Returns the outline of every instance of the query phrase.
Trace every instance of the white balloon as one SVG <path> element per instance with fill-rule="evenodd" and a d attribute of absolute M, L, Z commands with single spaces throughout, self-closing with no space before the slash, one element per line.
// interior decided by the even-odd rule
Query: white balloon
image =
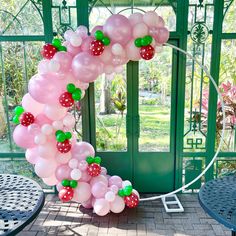
<path fill-rule="evenodd" d="M 71 169 L 73 169 L 77 168 L 78 164 L 78 160 L 74 158 L 70 160 L 68 164 Z"/>
<path fill-rule="evenodd" d="M 70 175 L 72 179 L 77 180 L 79 180 L 81 178 L 82 174 L 80 170 L 78 169 L 74 169 L 72 170 Z"/>
<path fill-rule="evenodd" d="M 128 180 L 126 180 L 122 182 L 122 188 L 125 188 L 127 186 L 132 186 L 132 183 Z"/>
<path fill-rule="evenodd" d="M 43 134 L 39 134 L 35 136 L 34 140 L 35 144 L 40 145 L 44 144 L 45 142 L 46 144 L 46 140 L 47 140 L 45 135 Z"/>
<path fill-rule="evenodd" d="M 69 113 L 64 117 L 63 122 L 63 124 L 69 128 L 72 128 L 75 124 L 75 119 L 73 115 Z"/>
<path fill-rule="evenodd" d="M 124 52 L 124 50 L 121 44 L 117 43 L 116 43 L 112 45 L 112 49 L 111 49 L 113 54 L 116 55 L 122 55 Z"/>
<path fill-rule="evenodd" d="M 52 72 L 58 72 L 60 70 L 60 66 L 59 62 L 54 60 L 50 60 L 48 66 L 49 71 Z"/>
<path fill-rule="evenodd" d="M 116 196 L 114 201 L 110 203 L 110 210 L 114 213 L 119 213 L 123 211 L 125 207 L 125 204 L 123 198 L 119 197 L 121 196 Z"/>
<path fill-rule="evenodd" d="M 77 47 L 79 47 L 82 43 L 82 38 L 78 35 L 75 33 L 71 35 L 69 39 L 70 42 L 72 46 Z"/>
<path fill-rule="evenodd" d="M 52 126 L 48 124 L 44 124 L 41 128 L 41 132 L 45 135 L 49 135 L 53 133 L 53 127 Z"/>

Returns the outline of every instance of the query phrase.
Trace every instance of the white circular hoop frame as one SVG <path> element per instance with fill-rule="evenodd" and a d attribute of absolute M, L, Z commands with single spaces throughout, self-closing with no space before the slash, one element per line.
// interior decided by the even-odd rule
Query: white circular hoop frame
<path fill-rule="evenodd" d="M 222 134 L 219 145 L 216 152 L 211 161 L 202 172 L 202 173 L 193 180 L 187 184 L 169 193 L 156 196 L 147 198 L 143 198 L 139 200 L 141 201 L 148 201 L 160 199 L 164 197 L 168 197 L 169 196 L 177 193 L 187 188 L 201 178 L 208 170 L 213 164 L 217 157 L 221 149 L 222 143 L 223 145 L 223 140 L 224 136 L 226 123 L 225 114 L 225 109 L 224 102 L 217 85 L 214 80 L 207 68 L 207 67 L 203 65 L 194 57 L 189 53 L 173 45 L 166 43 L 164 45 L 168 46 L 178 51 L 179 51 L 189 57 L 199 65 L 200 67 L 206 74 L 210 79 L 210 80 L 214 86 L 217 92 L 222 106 L 223 120 L 223 125 Z"/>

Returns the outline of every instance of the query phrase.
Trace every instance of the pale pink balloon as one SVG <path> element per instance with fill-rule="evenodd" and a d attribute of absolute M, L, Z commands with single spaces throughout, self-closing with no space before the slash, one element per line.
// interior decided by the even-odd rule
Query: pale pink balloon
<path fill-rule="evenodd" d="M 80 25 L 76 30 L 75 32 L 83 39 L 87 37 L 88 35 L 88 28 L 86 26 Z"/>
<path fill-rule="evenodd" d="M 22 105 L 25 110 L 26 111 L 31 113 L 35 116 L 39 114 L 43 111 L 44 104 L 40 103 L 33 99 L 29 93 L 27 93 L 27 95 L 26 93 L 22 99 Z"/>
<path fill-rule="evenodd" d="M 143 23 L 140 23 L 136 25 L 133 27 L 133 38 L 141 38 L 147 35 L 148 33 L 148 29 L 147 25 Z"/>
<path fill-rule="evenodd" d="M 116 196 L 114 192 L 112 191 L 108 191 L 105 195 L 105 199 L 109 202 L 113 202 L 114 201 Z"/>
<path fill-rule="evenodd" d="M 95 155 L 95 151 L 92 145 L 86 142 L 77 142 L 72 148 L 71 150 L 72 154 L 72 158 L 75 158 L 81 161 L 81 160 L 85 160 L 88 156 L 93 156 Z"/>
<path fill-rule="evenodd" d="M 91 34 L 92 35 L 94 36 L 94 33 L 98 30 L 103 31 L 103 26 L 102 25 L 98 25 L 96 26 L 92 29 Z"/>
<path fill-rule="evenodd" d="M 105 167 L 101 167 L 101 175 L 106 175 L 107 173 L 107 169 Z"/>
<path fill-rule="evenodd" d="M 47 185 L 49 186 L 53 186 L 57 184 L 58 182 L 58 181 L 55 176 L 56 175 L 52 175 L 52 176 L 46 178 L 42 178 L 43 182 Z"/>
<path fill-rule="evenodd" d="M 129 19 L 131 25 L 133 26 L 139 23 L 142 23 L 143 21 L 143 14 L 141 13 L 134 13 L 130 15 L 128 19 Z"/>
<path fill-rule="evenodd" d="M 109 178 L 109 186 L 116 185 L 118 188 L 122 188 L 122 181 L 121 177 L 115 175 Z"/>
<path fill-rule="evenodd" d="M 64 117 L 63 122 L 63 123 L 66 127 L 70 129 L 74 127 L 75 123 L 75 117 L 70 113 L 66 113 L 68 114 Z"/>
<path fill-rule="evenodd" d="M 65 164 L 69 162 L 71 158 L 72 154 L 71 156 L 71 152 L 64 153 L 58 152 L 57 152 L 55 157 L 58 163 L 63 164 Z"/>
<path fill-rule="evenodd" d="M 84 182 L 78 182 L 78 186 L 74 189 L 74 196 L 72 200 L 73 201 L 75 201 L 79 203 L 85 202 L 89 200 L 91 196 L 91 189 L 89 184 Z"/>
<path fill-rule="evenodd" d="M 52 124 L 52 120 L 49 119 L 45 114 L 41 113 L 42 114 L 37 115 L 35 119 L 35 124 L 40 125 L 38 126 L 43 126 L 45 124 Z"/>
<path fill-rule="evenodd" d="M 96 199 L 94 203 L 94 211 L 97 215 L 102 216 L 104 216 L 108 214 L 110 210 L 110 206 L 108 201 L 103 198 L 99 199 Z"/>
<path fill-rule="evenodd" d="M 50 60 L 46 59 L 41 61 L 40 61 L 38 65 L 38 73 L 41 74 L 47 74 L 45 73 L 49 72 L 49 68 L 48 65 Z"/>
<path fill-rule="evenodd" d="M 81 48 L 82 52 L 86 52 L 90 51 L 90 45 L 91 43 L 95 38 L 91 36 L 88 36 L 88 37 L 84 39 L 81 45 Z"/>
<path fill-rule="evenodd" d="M 112 75 L 110 74 L 114 73 L 114 66 L 110 64 L 106 64 L 104 67 L 104 73 L 107 75 Z"/>
<path fill-rule="evenodd" d="M 114 213 L 119 213 L 123 211 L 125 207 L 125 204 L 123 198 L 119 197 L 121 196 L 116 196 L 114 201 L 110 203 L 110 210 Z"/>
<path fill-rule="evenodd" d="M 99 182 L 95 183 L 93 186 L 92 184 L 91 191 L 92 193 L 95 198 L 103 198 L 105 195 L 108 189 L 107 185 L 105 183 L 101 182 Z"/>
<path fill-rule="evenodd" d="M 159 33 L 155 39 L 156 39 L 157 43 L 162 44 L 167 42 L 169 37 L 169 31 L 164 27 L 162 28 L 157 29 L 159 30 Z"/>
<path fill-rule="evenodd" d="M 81 203 L 82 206 L 87 209 L 91 209 L 93 207 L 92 204 L 92 197 L 91 197 L 86 201 Z"/>
<path fill-rule="evenodd" d="M 165 22 L 163 18 L 159 16 L 158 25 L 156 26 L 161 27 L 165 27 Z"/>
<path fill-rule="evenodd" d="M 72 158 L 72 160 L 71 158 L 68 164 L 71 169 L 74 169 L 78 167 L 78 163 L 79 163 L 77 159 Z"/>
<path fill-rule="evenodd" d="M 73 56 L 74 56 L 81 52 L 82 51 L 81 47 L 76 47 L 72 46 L 69 42 L 65 42 L 64 41 L 63 46 L 66 46 L 67 50 L 67 52 L 71 54 Z"/>
<path fill-rule="evenodd" d="M 69 40 L 72 34 L 73 36 L 74 32 L 73 30 L 67 30 L 66 32 L 65 30 L 64 37 L 68 42 Z"/>
<path fill-rule="evenodd" d="M 129 60 L 136 61 L 140 60 L 141 59 L 140 50 L 140 49 L 135 46 L 134 41 L 135 40 L 131 40 L 126 46 L 126 53 L 129 59 Z"/>
<path fill-rule="evenodd" d="M 57 151 L 56 146 L 53 144 L 48 142 L 44 144 L 38 146 L 38 152 L 40 157 L 44 159 L 54 159 L 55 157 L 55 155 Z"/>
<path fill-rule="evenodd" d="M 63 187 L 60 181 L 56 186 L 56 188 L 58 192 L 62 189 L 63 189 Z"/>
<path fill-rule="evenodd" d="M 49 119 L 54 120 L 59 120 L 63 118 L 64 118 L 67 113 L 67 108 L 63 107 L 59 105 L 53 105 L 55 106 L 49 105 L 45 105 L 44 109 L 44 113 Z"/>
<path fill-rule="evenodd" d="M 86 172 L 88 171 L 84 171 L 83 170 L 82 175 L 80 179 L 80 181 L 87 182 L 89 182 L 90 181 L 92 177 Z"/>
<path fill-rule="evenodd" d="M 129 21 L 125 16 L 118 14 L 113 14 L 107 19 L 104 26 L 103 25 L 104 32 L 111 40 L 111 41 L 120 43 L 123 45 L 124 45 L 131 39 L 132 35 L 132 27 Z"/>
<path fill-rule="evenodd" d="M 33 99 L 40 103 L 47 104 L 57 104 L 59 103 L 58 99 L 61 94 L 65 91 L 65 85 L 61 83 L 59 77 L 60 79 L 61 75 L 51 74 L 46 74 L 42 75 L 36 74 L 30 80 L 28 86 L 29 93 Z"/>
<path fill-rule="evenodd" d="M 100 60 L 105 63 L 107 63 L 111 61 L 112 57 L 111 47 L 105 47 L 105 49 L 103 53 L 102 54 L 101 56 L 100 54 Z"/>
<path fill-rule="evenodd" d="M 140 196 L 137 190 L 133 189 L 132 192 L 133 193 L 137 195 L 140 200 Z"/>
<path fill-rule="evenodd" d="M 61 72 L 65 72 L 69 70 L 71 67 L 72 60 L 72 56 L 67 52 L 65 52 L 61 51 L 63 52 L 58 52 L 54 55 L 53 60 L 58 62 L 60 65 L 60 70 Z"/>
<path fill-rule="evenodd" d="M 85 83 L 81 81 L 77 80 L 75 84 L 76 86 L 77 87 L 83 90 L 84 90 L 88 89 L 89 85 L 89 83 Z"/>
<path fill-rule="evenodd" d="M 32 164 L 36 164 L 39 158 L 38 153 L 37 147 L 33 147 L 35 148 L 30 148 L 26 150 L 25 155 L 27 161 Z"/>
<path fill-rule="evenodd" d="M 145 13 L 143 17 L 143 20 L 146 25 L 150 27 L 155 26 L 157 26 L 159 21 L 159 17 L 157 13 L 154 11 L 149 11 Z"/>
<path fill-rule="evenodd" d="M 47 178 L 53 175 L 57 167 L 57 164 L 55 160 L 50 160 L 42 158 L 39 158 L 39 159 L 36 164 L 35 167 L 35 172 L 39 177 L 43 178 Z"/>
<path fill-rule="evenodd" d="M 125 64 L 130 60 L 125 57 L 121 56 L 114 56 L 112 60 L 112 64 L 115 66 L 123 65 Z"/>
<path fill-rule="evenodd" d="M 52 122 L 52 127 L 53 125 L 54 130 L 62 130 L 64 126 L 62 121 L 58 120 Z"/>
<path fill-rule="evenodd" d="M 40 126 L 36 123 L 34 123 L 30 125 L 27 127 L 29 133 L 33 135 L 37 135 L 41 133 Z"/>
<path fill-rule="evenodd" d="M 153 37 L 155 39 L 156 39 L 159 33 L 158 27 L 154 26 L 155 27 L 150 27 L 149 30 L 149 35 Z"/>
<path fill-rule="evenodd" d="M 35 147 L 34 139 L 34 135 L 29 132 L 27 127 L 21 125 L 17 125 L 19 126 L 16 126 L 13 132 L 13 139 L 15 143 L 19 146 L 23 148 L 31 148 Z"/>
<path fill-rule="evenodd" d="M 58 180 L 58 181 L 62 181 L 64 179 L 71 179 L 70 176 L 71 170 L 72 170 L 67 164 L 63 164 L 63 165 L 58 166 L 55 172 L 55 175 Z"/>
<path fill-rule="evenodd" d="M 116 194 L 117 194 L 119 189 L 116 185 L 112 185 L 109 187 L 111 191 L 112 191 Z"/>
<path fill-rule="evenodd" d="M 86 171 L 87 170 L 88 164 L 86 161 L 87 160 L 81 160 L 78 164 L 78 168 L 82 171 Z M 77 160 L 76 158 L 75 160 Z"/>
<path fill-rule="evenodd" d="M 93 177 L 90 182 L 91 187 L 92 186 L 97 183 L 99 182 L 103 182 L 106 186 L 108 185 L 108 181 L 106 177 L 103 175 L 98 175 L 100 176 Z"/>

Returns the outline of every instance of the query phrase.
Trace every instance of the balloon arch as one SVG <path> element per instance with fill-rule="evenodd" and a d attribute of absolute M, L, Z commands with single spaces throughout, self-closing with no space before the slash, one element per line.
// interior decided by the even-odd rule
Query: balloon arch
<path fill-rule="evenodd" d="M 26 160 L 34 165 L 35 172 L 47 185 L 52 186 L 56 185 L 60 198 L 63 202 L 72 201 L 80 203 L 87 208 L 93 208 L 96 214 L 103 216 L 110 212 L 119 213 L 123 211 L 125 206 L 132 208 L 137 206 L 140 200 L 139 193 L 132 186 L 130 180 L 123 180 L 118 176 L 109 176 L 105 167 L 101 167 L 101 158 L 95 155 L 95 149 L 87 142 L 77 142 L 76 135 L 73 131 L 76 122 L 74 117 L 71 113 L 72 108 L 82 99 L 90 83 L 95 81 L 100 74 L 122 73 L 124 65 L 130 60 L 137 61 L 141 59 L 148 60 L 152 59 L 156 53 L 160 52 L 163 44 L 167 42 L 170 33 L 165 26 L 164 20 L 154 11 L 143 13 L 134 13 L 127 18 L 119 14 L 110 15 L 103 26 L 95 26 L 90 35 L 85 26 L 79 26 L 75 31 L 69 30 L 64 33 L 65 42 L 61 43 L 58 38 L 53 39 L 52 44 L 45 44 L 41 52 L 44 59 L 38 64 L 38 73 L 31 78 L 28 85 L 28 93 L 24 95 L 21 106 L 16 107 L 13 122 L 18 124 L 13 133 L 14 140 L 17 145 L 26 149 Z"/>

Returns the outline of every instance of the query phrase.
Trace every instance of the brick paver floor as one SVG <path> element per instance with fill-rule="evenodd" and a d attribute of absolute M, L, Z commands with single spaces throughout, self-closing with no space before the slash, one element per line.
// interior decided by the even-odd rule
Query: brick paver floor
<path fill-rule="evenodd" d="M 57 196 L 51 194 L 46 197 L 45 205 L 41 212 L 34 222 L 27 226 L 18 236 L 25 236 L 58 235 L 76 235 L 99 236 L 104 236 L 108 235 L 113 236 L 135 236 L 185 236 L 190 235 L 207 236 L 216 235 L 220 236 L 231 235 L 230 231 L 209 217 L 201 208 L 197 199 L 197 195 L 191 194 L 186 194 L 178 195 L 186 212 L 182 213 L 166 213 L 160 200 L 140 203 L 139 207 L 135 209 L 127 209 L 120 214 L 109 214 L 103 217 L 100 217 L 92 213 L 92 210 L 85 209 L 77 204 L 75 203 L 63 203 L 59 202 Z"/>

